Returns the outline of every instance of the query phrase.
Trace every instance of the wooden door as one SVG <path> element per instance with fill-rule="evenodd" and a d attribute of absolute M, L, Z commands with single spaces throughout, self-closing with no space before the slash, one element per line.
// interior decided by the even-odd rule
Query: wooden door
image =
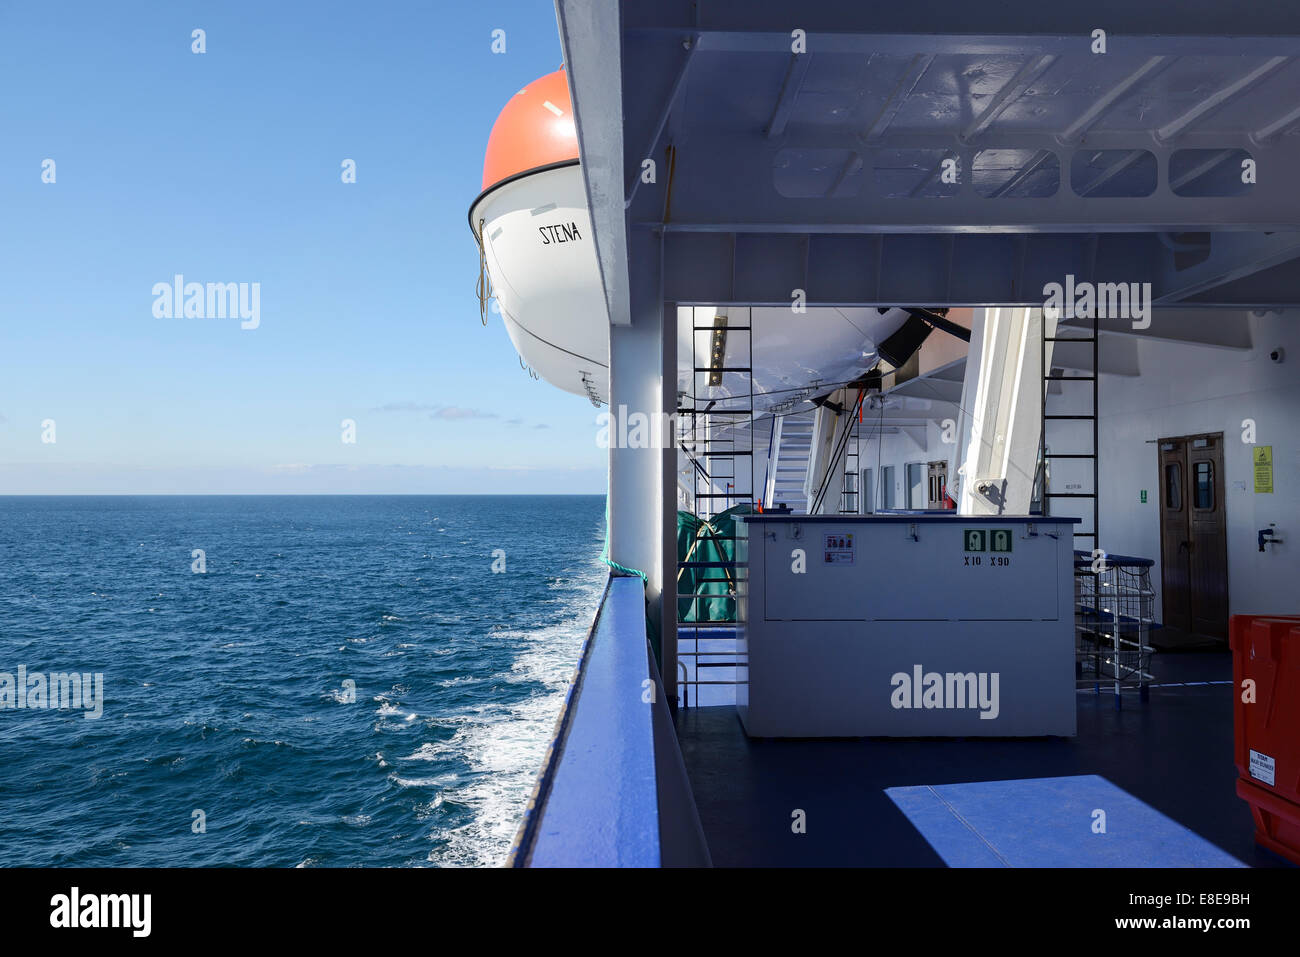
<path fill-rule="evenodd" d="M 1191 546 L 1187 510 L 1186 478 L 1187 466 L 1185 445 L 1181 439 L 1166 439 L 1159 442 L 1161 525 L 1162 623 L 1168 627 L 1187 633 L 1191 631 L 1191 604 L 1189 596 L 1190 562 L 1189 550 Z"/>
<path fill-rule="evenodd" d="M 1162 621 L 1167 627 L 1188 636 L 1227 640 L 1228 601 L 1222 433 L 1164 439 L 1159 442 L 1161 529 Z"/>
<path fill-rule="evenodd" d="M 1188 482 L 1187 487 L 1190 550 L 1189 590 L 1191 629 L 1194 634 L 1228 640 L 1228 600 L 1226 546 L 1226 519 L 1224 497 L 1222 434 L 1190 437 L 1186 444 Z"/>

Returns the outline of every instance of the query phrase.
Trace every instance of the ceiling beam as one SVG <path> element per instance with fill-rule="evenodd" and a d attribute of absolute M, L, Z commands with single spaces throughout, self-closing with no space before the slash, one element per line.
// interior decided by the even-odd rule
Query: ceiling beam
<path fill-rule="evenodd" d="M 1260 145 L 1266 145 L 1273 137 L 1289 128 L 1300 120 L 1300 104 L 1284 114 L 1255 131 L 1250 137 L 1253 142 Z"/>
<path fill-rule="evenodd" d="M 1210 94 L 1183 114 L 1156 130 L 1155 135 L 1158 141 L 1167 143 L 1204 116 L 1217 109 L 1290 62 L 1289 56 L 1274 56 L 1234 81 Z"/>
<path fill-rule="evenodd" d="M 1055 159 L 1055 154 L 1045 149 L 1038 150 L 1029 163 L 1026 164 L 1011 177 L 988 194 L 988 198 L 998 198 L 1008 193 L 1025 181 L 1046 164 L 1049 159 Z"/>
<path fill-rule="evenodd" d="M 904 102 L 920 81 L 935 59 L 935 55 L 916 54 L 911 59 L 899 80 L 891 90 L 876 117 L 863 135 L 865 140 L 870 141 L 883 135 L 891 123 Z"/>
<path fill-rule="evenodd" d="M 792 15 L 787 8 L 780 27 L 765 30 L 746 17 L 746 22 L 730 26 L 721 25 L 705 15 L 673 26 L 629 26 L 624 37 L 634 40 L 685 31 L 698 36 L 702 49 L 709 52 L 790 54 L 793 28 L 804 29 L 807 53 L 865 55 L 983 55 L 1060 56 L 1074 54 L 1089 55 L 1090 36 L 1096 21 L 1078 33 L 1049 31 L 1027 33 L 993 28 L 993 8 L 986 4 L 978 10 L 988 15 L 973 32 L 934 33 L 934 22 L 918 23 L 914 30 L 888 30 L 878 5 L 861 5 L 872 13 L 872 22 L 863 29 L 853 28 L 850 12 L 842 8 L 833 29 L 821 28 L 802 12 Z M 1300 35 L 1300 10 L 1290 13 L 1290 29 L 1256 33 L 1244 29 L 1241 20 L 1227 30 L 1210 30 L 1198 35 L 1172 32 L 1173 20 L 1165 20 L 1157 30 L 1122 33 L 1119 27 L 1110 28 L 1111 50 L 1141 51 L 1150 56 L 1232 56 L 1237 57 L 1293 55 Z M 1031 21 L 1040 23 L 1046 10 L 1040 4 Z M 951 19 L 943 20 L 945 26 L 953 26 Z M 933 22 L 933 12 L 924 17 Z"/>
<path fill-rule="evenodd" d="M 1117 161 L 1112 164 L 1084 187 L 1077 192 L 1083 197 L 1089 196 L 1121 174 L 1132 167 L 1150 153 L 1146 150 L 1138 149 L 1129 151 Z"/>
<path fill-rule="evenodd" d="M 1139 68 L 1125 77 L 1112 87 L 1081 114 L 1059 135 L 1059 140 L 1064 144 L 1072 144 L 1076 142 L 1120 100 L 1130 93 L 1135 87 L 1149 79 L 1168 67 L 1177 58 L 1163 55 L 1149 57 Z"/>
<path fill-rule="evenodd" d="M 1011 79 L 995 94 L 982 112 L 961 133 L 962 140 L 968 142 L 988 129 L 999 116 L 1057 61 L 1058 56 L 1049 54 L 1029 58 Z"/>
<path fill-rule="evenodd" d="M 1175 192 L 1198 180 L 1238 153 L 1237 149 L 1225 149 L 1213 153 L 1206 159 L 1185 171 L 1176 177 L 1171 177 L 1169 183 L 1170 189 Z"/>
<path fill-rule="evenodd" d="M 696 132 L 682 143 L 672 187 L 672 230 L 739 232 L 1013 232 L 1187 232 L 1221 230 L 1271 231 L 1293 229 L 1300 221 L 1300 192 L 1286 175 L 1262 176 L 1241 195 L 1221 197 L 1178 197 L 1165 187 L 1141 197 L 1086 195 L 1100 184 L 1093 182 L 1081 197 L 1071 187 L 1068 174 L 1076 152 L 1125 149 L 1129 165 L 1152 152 L 1165 180 L 1172 149 L 1160 148 L 1140 132 L 1074 149 L 1063 148 L 1049 135 L 1019 138 L 1022 148 L 1047 149 L 1059 158 L 1063 179 L 1054 195 L 1039 197 L 986 197 L 967 187 L 977 150 L 950 137 L 930 137 L 928 149 L 954 150 L 965 181 L 955 194 L 906 198 L 884 195 L 875 182 L 878 154 L 855 137 L 801 136 L 798 142 L 769 140 L 759 132 L 731 131 Z M 848 155 L 862 153 L 863 173 L 847 179 L 828 198 L 825 180 L 810 179 L 810 194 L 778 192 L 774 170 L 782 169 L 783 183 L 794 182 L 791 163 L 803 163 L 811 170 L 831 164 L 841 170 Z M 1300 167 L 1300 137 L 1284 137 L 1271 147 L 1266 164 L 1277 171 Z M 1252 148 L 1244 132 L 1207 141 L 1216 150 Z M 663 221 L 661 203 L 637 209 L 636 225 L 656 225 Z M 1101 175 L 1108 180 L 1123 169 L 1122 165 Z M 1019 148 L 999 140 L 997 148 Z"/>
<path fill-rule="evenodd" d="M 663 250 L 665 299 L 685 305 L 759 305 L 789 307 L 800 289 L 807 306 L 917 306 L 1043 305 L 1046 286 L 1072 276 L 1075 282 L 1149 282 L 1153 304 L 1232 308 L 1279 308 L 1300 306 L 1300 231 L 1266 235 L 1233 232 L 1212 234 L 1209 255 L 1195 266 L 1177 269 L 1177 254 L 1157 235 L 1148 233 L 992 234 L 859 234 L 765 235 L 665 232 Z M 1295 281 L 1281 284 L 1272 275 L 1264 285 L 1252 286 L 1251 276 L 1281 265 L 1294 270 Z"/>
<path fill-rule="evenodd" d="M 801 89 L 812 59 L 812 55 L 792 53 L 790 59 L 780 93 L 765 132 L 769 139 L 781 137 L 785 130 L 786 124 L 793 110 L 794 103 Z"/>

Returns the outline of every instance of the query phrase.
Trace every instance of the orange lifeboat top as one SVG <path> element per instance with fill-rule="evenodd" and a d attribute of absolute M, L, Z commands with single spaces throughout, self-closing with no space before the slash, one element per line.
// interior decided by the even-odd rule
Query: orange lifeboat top
<path fill-rule="evenodd" d="M 490 134 L 485 155 L 482 185 L 484 191 L 508 179 L 541 167 L 578 160 L 579 152 L 566 73 L 562 68 L 534 81 L 517 92 L 501 111 Z"/>

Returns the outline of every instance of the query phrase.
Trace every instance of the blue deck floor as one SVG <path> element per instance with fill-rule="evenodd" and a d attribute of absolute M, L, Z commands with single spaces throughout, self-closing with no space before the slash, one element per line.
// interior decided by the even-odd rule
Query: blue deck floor
<path fill-rule="evenodd" d="M 1078 695 L 1079 735 L 1074 739 L 945 739 L 751 740 L 746 737 L 732 707 L 685 708 L 677 715 L 680 743 L 715 866 L 940 866 L 961 862 L 962 848 L 914 813 L 921 831 L 886 789 L 922 788 L 1096 775 L 1103 782 L 1088 782 L 1062 802 L 1067 810 L 1091 800 L 1110 801 L 1109 837 L 1132 831 L 1142 804 L 1152 813 L 1143 826 L 1161 833 L 1135 836 L 1126 849 L 1111 841 L 1112 854 L 1088 857 L 1103 845 L 1077 850 L 1077 866 L 1163 866 L 1211 863 L 1271 867 L 1290 865 L 1255 845 L 1250 810 L 1235 794 L 1230 684 L 1231 674 L 1231 658 L 1222 652 L 1157 656 L 1157 683 L 1145 704 L 1130 695 L 1118 711 L 1109 695 Z M 1042 814 L 1039 827 L 1015 829 L 1026 817 L 1025 801 L 1046 801 L 1041 788 L 1005 785 L 1000 793 L 974 788 L 962 793 L 980 818 L 975 828 L 1011 865 L 1058 864 L 1072 852 L 1062 849 L 1060 827 L 1075 828 Z M 791 824 L 795 810 L 806 812 L 806 834 L 794 834 Z M 998 801 L 1006 802 L 1006 814 L 998 815 Z"/>

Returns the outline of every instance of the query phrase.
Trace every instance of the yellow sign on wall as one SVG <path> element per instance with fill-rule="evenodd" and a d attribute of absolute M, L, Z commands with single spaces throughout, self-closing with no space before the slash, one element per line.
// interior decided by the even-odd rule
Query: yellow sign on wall
<path fill-rule="evenodd" d="M 1259 493 L 1273 493 L 1273 458 L 1271 446 L 1256 446 L 1253 451 L 1254 479 L 1254 492 Z"/>

